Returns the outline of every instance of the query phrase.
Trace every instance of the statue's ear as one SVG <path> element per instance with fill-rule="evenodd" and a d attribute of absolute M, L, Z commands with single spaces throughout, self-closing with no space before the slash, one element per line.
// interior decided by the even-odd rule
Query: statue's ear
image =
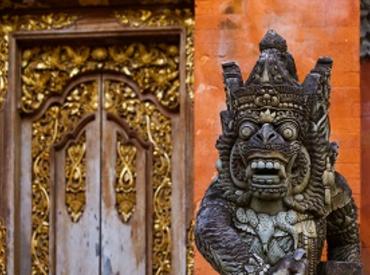
<path fill-rule="evenodd" d="M 242 87 L 243 83 L 243 81 L 241 73 L 240 68 L 236 62 L 226 62 L 222 64 L 222 65 L 224 80 L 226 95 L 226 99 L 228 110 L 232 110 L 232 106 L 231 102 L 233 101 L 233 95 L 238 89 Z"/>
<path fill-rule="evenodd" d="M 226 110 L 220 112 L 220 116 L 222 128 L 223 134 L 227 134 L 225 135 L 232 133 L 234 129 L 234 124 L 233 115 L 232 111 Z"/>
<path fill-rule="evenodd" d="M 329 106 L 330 92 L 330 78 L 333 61 L 330 57 L 320 57 L 317 62 L 315 66 L 311 71 L 306 77 L 303 83 L 304 92 L 308 97 L 310 101 L 311 109 L 311 121 L 317 125 L 324 123 L 328 123 L 328 118 L 327 120 Z"/>

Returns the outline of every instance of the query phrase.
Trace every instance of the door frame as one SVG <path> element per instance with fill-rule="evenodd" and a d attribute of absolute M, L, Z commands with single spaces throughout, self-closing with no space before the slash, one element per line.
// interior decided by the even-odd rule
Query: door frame
<path fill-rule="evenodd" d="M 22 168 L 19 157 L 21 152 L 20 127 L 22 118 L 18 110 L 18 104 L 20 96 L 20 46 L 47 43 L 56 43 L 77 40 L 92 41 L 98 39 L 104 40 L 128 38 L 178 36 L 180 43 L 180 99 L 179 122 L 172 124 L 173 146 L 172 168 L 176 165 L 176 169 L 172 169 L 172 177 L 173 181 L 171 202 L 172 212 L 171 222 L 172 256 L 172 274 L 186 274 L 187 238 L 187 230 L 192 218 L 192 180 L 193 114 L 192 100 L 187 90 L 186 83 L 187 71 L 186 56 L 186 42 L 187 36 L 185 28 L 181 26 L 157 27 L 126 27 L 119 23 L 115 19 L 102 17 L 99 22 L 95 21 L 89 22 L 85 20 L 78 20 L 73 28 L 63 30 L 27 31 L 21 31 L 12 33 L 9 38 L 9 74 L 8 93 L 0 122 L 0 127 L 4 134 L 1 164 L 4 169 L 3 186 L 6 186 L 8 240 L 7 238 L 8 272 L 12 274 L 20 274 L 16 263 L 23 253 L 17 237 L 22 226 L 20 212 L 16 205 L 19 200 L 20 176 Z"/>

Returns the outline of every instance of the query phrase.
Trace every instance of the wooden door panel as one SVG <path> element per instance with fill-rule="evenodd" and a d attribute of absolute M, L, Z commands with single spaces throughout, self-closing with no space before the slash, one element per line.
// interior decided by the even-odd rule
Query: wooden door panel
<path fill-rule="evenodd" d="M 55 195 L 56 199 L 54 224 L 55 228 L 54 244 L 55 254 L 55 274 L 59 275 L 80 274 L 98 275 L 100 262 L 100 233 L 101 229 L 100 224 L 101 217 L 100 208 L 100 201 L 101 187 L 100 183 L 101 175 L 100 162 L 101 164 L 100 147 L 100 129 L 99 116 L 94 121 L 89 123 L 81 132 L 78 138 L 69 142 L 62 148 L 55 153 L 56 157 L 55 168 Z"/>
<path fill-rule="evenodd" d="M 147 154 L 137 141 L 133 139 L 130 140 L 122 128 L 117 124 L 104 118 L 102 132 L 103 136 L 102 141 L 103 154 L 102 173 L 102 229 L 101 233 L 102 257 L 102 274 L 135 274 L 140 275 L 151 274 L 151 272 L 146 272 L 148 268 L 148 238 L 150 238 L 150 224 L 146 218 L 147 202 L 147 194 L 151 187 L 147 182 Z"/>

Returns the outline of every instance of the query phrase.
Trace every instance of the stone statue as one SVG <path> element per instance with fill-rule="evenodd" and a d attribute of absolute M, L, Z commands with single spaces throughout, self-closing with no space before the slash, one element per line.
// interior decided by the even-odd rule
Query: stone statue
<path fill-rule="evenodd" d="M 335 171 L 335 163 L 338 152 L 337 144 L 329 141 L 330 129 L 328 113 L 330 92 L 329 78 L 333 61 L 328 57 L 321 57 L 301 85 L 298 81 L 294 59 L 288 51 L 286 41 L 274 31 L 270 29 L 260 43 L 260 56 L 248 79 L 243 81 L 239 67 L 234 61 L 222 64 L 226 89 L 227 110 L 221 112 L 222 133 L 219 138 L 216 146 L 219 152 L 219 159 L 217 163 L 218 175 L 209 187 L 201 204 L 196 223 L 195 235 L 197 247 L 202 254 L 220 274 L 316 274 L 316 268 L 319 263 L 325 240 L 328 246 L 328 259 L 336 261 L 359 262 L 360 252 L 356 207 L 345 178 Z"/>

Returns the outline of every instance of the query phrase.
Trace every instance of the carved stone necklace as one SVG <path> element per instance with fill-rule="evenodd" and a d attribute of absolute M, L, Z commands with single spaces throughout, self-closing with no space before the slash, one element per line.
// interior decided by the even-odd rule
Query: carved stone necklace
<path fill-rule="evenodd" d="M 296 212 L 292 210 L 285 212 L 280 212 L 275 215 L 270 215 L 262 213 L 256 213 L 251 209 L 238 208 L 235 214 L 234 223 L 235 227 L 244 232 L 243 235 L 243 240 L 248 243 L 249 252 L 258 256 L 271 265 L 273 265 L 290 252 L 295 250 L 298 246 L 298 233 L 295 225 L 307 218 L 307 215 L 300 215 Z"/>

